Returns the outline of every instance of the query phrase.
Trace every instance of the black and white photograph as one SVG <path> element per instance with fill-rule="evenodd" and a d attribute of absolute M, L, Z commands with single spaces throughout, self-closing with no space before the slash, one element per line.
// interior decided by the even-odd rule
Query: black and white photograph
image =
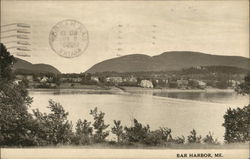
<path fill-rule="evenodd" d="M 0 0 L 0 159 L 114 159 L 137 159 L 141 158 L 154 159 L 212 158 L 225 159 L 250 159 L 250 70 L 249 47 L 249 0 L 92 0 Z"/>

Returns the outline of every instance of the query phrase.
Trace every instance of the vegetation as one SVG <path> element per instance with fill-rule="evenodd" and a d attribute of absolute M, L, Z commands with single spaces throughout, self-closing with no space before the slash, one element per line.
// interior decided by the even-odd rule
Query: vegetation
<path fill-rule="evenodd" d="M 72 122 L 68 120 L 69 113 L 64 110 L 63 106 L 59 103 L 49 100 L 49 105 L 50 113 L 43 113 L 36 109 L 31 114 L 28 110 L 32 102 L 32 98 L 28 96 L 27 86 L 27 82 L 16 82 L 12 70 L 14 59 L 1 43 L 0 48 L 0 130 L 0 146 L 32 146 L 69 145 L 85 145 L 99 143 L 110 143 L 107 138 L 110 134 L 108 129 L 109 125 L 104 122 L 105 113 L 104 113 L 95 108 L 89 112 L 94 119 L 93 123 L 79 119 L 76 124 L 75 130 L 74 132 Z M 117 142 L 112 142 L 116 144 L 131 145 L 139 144 L 153 146 L 159 145 L 180 144 L 192 143 L 193 144 L 219 144 L 210 132 L 204 139 L 193 129 L 185 142 L 185 136 L 173 138 L 171 129 L 166 127 L 155 130 L 150 130 L 150 125 L 144 125 L 134 118 L 132 126 L 122 126 L 120 121 L 114 121 L 114 125 L 111 129 L 111 131 L 117 138 Z M 225 135 L 225 139 L 228 143 L 237 142 L 246 142 L 250 141 L 250 105 L 243 108 L 228 109 L 224 117 L 225 121 L 223 125 L 226 129 Z M 237 90 L 240 93 L 249 95 L 250 74 L 245 78 L 245 82 L 241 84 Z"/>
<path fill-rule="evenodd" d="M 123 126 L 121 126 L 121 122 L 119 119 L 118 121 L 114 120 L 114 127 L 112 127 L 112 133 L 116 135 L 117 137 L 117 143 L 120 143 L 121 142 L 121 138 L 123 134 Z"/>
<path fill-rule="evenodd" d="M 229 143 L 242 142 L 249 142 L 250 140 L 250 105 L 249 105 L 242 108 L 238 108 L 234 109 L 230 108 L 228 109 L 224 116 L 224 121 L 223 125 L 225 128 L 226 129 L 224 137 L 225 141 Z M 249 74 L 245 77 L 245 81 L 239 85 L 237 89 L 235 90 L 239 93 L 245 95 L 250 95 L 250 74 Z"/>
<path fill-rule="evenodd" d="M 8 52 L 3 44 L 0 44 L 0 102 L 0 145 L 16 146 L 23 145 L 32 145 L 34 140 L 33 134 L 34 132 L 34 128 L 33 126 L 34 122 L 32 119 L 32 115 L 28 113 L 28 109 L 33 99 L 29 97 L 24 83 L 17 84 L 12 81 L 14 81 L 14 77 L 11 69 L 14 62 L 14 57 Z"/>
<path fill-rule="evenodd" d="M 10 54 L 7 50 L 5 46 L 1 43 L 0 44 L 0 81 L 9 81 L 13 80 L 12 66 L 13 66 L 15 60 L 13 56 L 11 55 Z"/>
<path fill-rule="evenodd" d="M 95 130 L 95 133 L 93 137 L 94 141 L 95 142 L 97 143 L 104 142 L 106 137 L 109 135 L 109 131 L 105 131 L 109 126 L 104 123 L 104 117 L 105 113 L 101 112 L 98 113 L 98 111 L 97 107 L 89 112 L 93 116 L 94 120 L 93 126 Z"/>
<path fill-rule="evenodd" d="M 72 140 L 73 143 L 77 145 L 87 145 L 92 143 L 93 129 L 91 126 L 91 122 L 89 122 L 86 120 L 83 121 L 79 119 L 76 124 L 76 128 L 75 135 Z"/>
<path fill-rule="evenodd" d="M 68 112 L 66 112 L 60 104 L 55 102 L 51 100 L 49 100 L 49 104 L 48 108 L 52 111 L 48 114 L 39 112 L 39 110 L 35 110 L 33 111 L 34 115 L 34 120 L 36 121 L 37 131 L 38 129 L 37 135 L 37 139 L 38 145 L 51 145 L 66 144 L 70 144 L 71 142 L 71 138 L 73 135 L 72 128 L 72 124 L 71 122 L 67 120 Z"/>
<path fill-rule="evenodd" d="M 190 135 L 188 137 L 188 142 L 191 143 L 201 143 L 201 139 L 203 138 L 199 135 L 198 136 L 196 130 L 193 129 L 190 133 Z"/>

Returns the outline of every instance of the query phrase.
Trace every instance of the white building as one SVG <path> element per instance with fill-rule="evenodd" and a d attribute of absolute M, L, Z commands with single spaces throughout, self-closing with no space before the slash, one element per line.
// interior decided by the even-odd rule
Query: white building
<path fill-rule="evenodd" d="M 139 85 L 140 86 L 144 88 L 153 88 L 153 85 L 151 81 L 147 80 L 142 80 Z"/>

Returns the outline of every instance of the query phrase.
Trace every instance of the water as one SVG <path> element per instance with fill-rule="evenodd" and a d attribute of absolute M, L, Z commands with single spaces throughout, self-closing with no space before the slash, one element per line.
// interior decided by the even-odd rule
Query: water
<path fill-rule="evenodd" d="M 34 101 L 32 105 L 32 109 L 39 108 L 40 111 L 45 112 L 50 112 L 47 108 L 49 98 L 62 104 L 65 110 L 69 112 L 69 119 L 74 123 L 79 119 L 86 119 L 92 121 L 92 118 L 89 114 L 90 110 L 96 107 L 105 113 L 105 122 L 113 126 L 113 120 L 121 120 L 123 125 L 131 126 L 132 122 L 132 118 L 136 118 L 140 122 L 144 124 L 149 124 L 152 130 L 162 127 L 167 127 L 172 129 L 172 136 L 179 136 L 183 135 L 186 137 L 193 128 L 204 137 L 210 130 L 218 140 L 222 142 L 224 133 L 224 127 L 222 127 L 222 123 L 224 122 L 223 115 L 229 107 L 235 108 L 236 107 L 242 107 L 250 102 L 249 101 L 248 97 L 239 95 L 233 92 L 178 92 L 156 91 L 131 91 L 128 93 L 117 92 L 93 91 L 65 90 L 62 93 L 54 90 L 49 90 L 41 91 L 37 90 L 35 91 L 30 91 L 30 96 L 32 96 Z"/>

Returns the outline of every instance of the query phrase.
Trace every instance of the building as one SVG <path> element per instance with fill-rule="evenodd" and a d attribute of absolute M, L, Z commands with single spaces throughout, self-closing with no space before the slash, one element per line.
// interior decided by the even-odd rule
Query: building
<path fill-rule="evenodd" d="M 240 83 L 239 81 L 232 80 L 228 80 L 228 84 L 229 86 L 234 88 L 238 86 Z"/>
<path fill-rule="evenodd" d="M 166 84 L 168 84 L 169 80 L 168 82 L 168 79 L 163 79 L 162 82 Z"/>
<path fill-rule="evenodd" d="M 82 78 L 78 77 L 63 77 L 59 79 L 61 80 L 59 81 L 63 82 L 67 82 L 80 83 L 82 80 Z"/>
<path fill-rule="evenodd" d="M 206 88 L 206 83 L 202 81 L 197 80 L 198 86 L 198 87 L 202 89 Z"/>
<path fill-rule="evenodd" d="M 82 81 L 82 78 L 78 77 L 75 77 L 71 78 L 71 81 L 75 83 L 78 83 Z"/>
<path fill-rule="evenodd" d="M 41 78 L 40 82 L 43 83 L 48 82 L 48 77 L 45 76 Z"/>
<path fill-rule="evenodd" d="M 23 81 L 19 79 L 16 79 L 16 81 L 15 79 L 13 83 L 18 85 L 19 84 Z"/>
<path fill-rule="evenodd" d="M 183 88 L 183 87 L 187 87 L 189 83 L 189 82 L 190 81 L 186 80 L 180 79 L 182 80 L 177 80 L 177 86 Z"/>
<path fill-rule="evenodd" d="M 133 76 L 129 77 L 125 77 L 123 78 L 123 82 L 136 83 L 137 83 L 137 78 L 136 78 Z"/>
<path fill-rule="evenodd" d="M 27 75 L 26 78 L 29 82 L 33 82 L 34 80 L 33 76 L 31 75 Z"/>
<path fill-rule="evenodd" d="M 95 82 L 99 83 L 99 78 L 94 76 L 91 76 L 91 81 L 95 81 Z"/>
<path fill-rule="evenodd" d="M 118 84 L 123 82 L 123 81 L 122 77 L 106 77 L 105 80 L 106 82 L 111 83 Z"/>
<path fill-rule="evenodd" d="M 193 79 L 189 81 L 189 85 L 193 88 L 196 88 L 205 89 L 207 85 L 205 82 L 199 80 Z"/>
<path fill-rule="evenodd" d="M 142 80 L 139 85 L 140 86 L 144 88 L 153 88 L 154 87 L 151 81 L 147 80 Z"/>
<path fill-rule="evenodd" d="M 16 79 L 21 80 L 25 79 L 25 76 L 23 75 L 16 75 Z"/>

